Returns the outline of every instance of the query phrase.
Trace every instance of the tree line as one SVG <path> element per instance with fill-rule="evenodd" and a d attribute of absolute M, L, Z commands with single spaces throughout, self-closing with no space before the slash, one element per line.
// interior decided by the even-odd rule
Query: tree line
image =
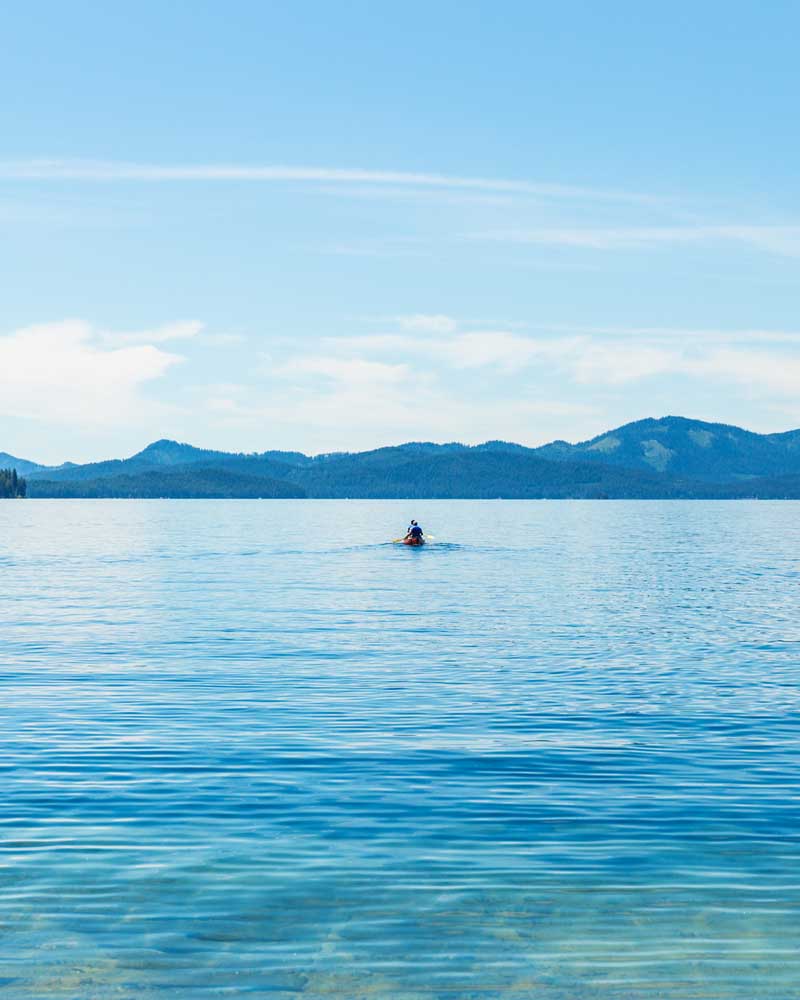
<path fill-rule="evenodd" d="M 0 472 L 0 498 L 18 498 L 26 496 L 27 485 L 25 479 L 18 476 L 16 469 L 2 469 Z"/>

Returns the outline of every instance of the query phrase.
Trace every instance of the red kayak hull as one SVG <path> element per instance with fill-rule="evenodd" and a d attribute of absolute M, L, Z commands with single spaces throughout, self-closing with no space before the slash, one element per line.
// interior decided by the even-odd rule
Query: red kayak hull
<path fill-rule="evenodd" d="M 414 546 L 416 547 L 424 545 L 425 543 L 423 539 L 404 539 L 403 544 L 410 546 Z"/>

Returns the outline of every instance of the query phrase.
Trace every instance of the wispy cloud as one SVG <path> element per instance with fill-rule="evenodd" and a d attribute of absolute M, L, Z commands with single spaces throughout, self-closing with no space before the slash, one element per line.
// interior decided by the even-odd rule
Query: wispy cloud
<path fill-rule="evenodd" d="M 111 344 L 154 344 L 180 340 L 188 340 L 197 337 L 204 328 L 204 324 L 194 320 L 188 320 L 169 323 L 147 330 L 120 332 L 102 331 L 98 336 L 104 341 Z"/>
<path fill-rule="evenodd" d="M 785 344 L 800 343 L 800 330 L 773 330 L 761 328 L 749 329 L 729 329 L 694 327 L 675 327 L 608 325 L 591 326 L 567 324 L 538 324 L 538 329 L 560 333 L 596 337 L 607 339 L 631 339 L 670 344 L 682 341 L 694 343 L 719 343 L 727 345 L 737 343 L 762 343 Z"/>
<path fill-rule="evenodd" d="M 683 226 L 576 227 L 552 227 L 500 230 L 471 234 L 471 239 L 519 244 L 561 246 L 608 251 L 647 248 L 680 244 L 701 244 L 723 242 L 748 244 L 771 252 L 792 256 L 800 255 L 800 226 L 788 225 L 777 226 L 761 225 L 687 225 Z"/>
<path fill-rule="evenodd" d="M 314 252 L 332 256 L 382 258 L 387 257 L 409 257 L 430 256 L 433 252 L 430 240 L 412 236 L 396 236 L 369 237 L 357 239 L 341 240 L 322 244 L 314 248 Z"/>
<path fill-rule="evenodd" d="M 270 390 L 253 386 L 245 395 L 229 392 L 209 393 L 205 403 L 218 426 L 241 429 L 269 427 L 273 443 L 276 439 L 291 447 L 300 438 L 311 443 L 305 447 L 317 451 L 374 447 L 404 440 L 461 440 L 474 443 L 491 438 L 523 439 L 528 442 L 549 439 L 561 420 L 570 419 L 587 432 L 596 426 L 597 412 L 591 402 L 544 398 L 508 398 L 500 407 L 492 396 L 476 397 L 443 383 L 435 373 L 406 365 L 370 363 L 356 357 L 299 356 L 288 363 L 265 370 Z"/>
<path fill-rule="evenodd" d="M 443 373 L 470 370 L 492 372 L 502 377 L 529 371 L 539 377 L 560 376 L 587 390 L 635 383 L 658 377 L 702 379 L 710 383 L 737 383 L 757 395 L 789 395 L 800 392 L 800 361 L 786 348 L 800 342 L 799 331 L 742 330 L 734 331 L 648 327 L 549 328 L 563 332 L 523 334 L 505 330 L 464 330 L 454 323 L 435 338 L 422 337 L 426 329 L 407 329 L 403 332 L 331 338 L 324 341 L 332 356 L 367 365 L 372 360 L 387 356 L 424 358 L 427 366 Z"/>
<path fill-rule="evenodd" d="M 396 321 L 402 329 L 416 332 L 451 333 L 455 331 L 458 325 L 457 321 L 452 317 L 441 314 L 412 314 L 396 317 Z"/>
<path fill-rule="evenodd" d="M 573 359 L 572 374 L 577 382 L 589 386 L 601 384 L 618 385 L 656 376 L 684 377 L 701 380 L 707 384 L 732 383 L 740 386 L 752 396 L 762 395 L 795 397 L 800 391 L 800 359 L 778 351 L 768 351 L 749 348 L 720 348 L 693 350 L 685 346 L 671 351 L 647 345 L 633 346 L 617 344 L 589 346 Z"/>
<path fill-rule="evenodd" d="M 453 191 L 464 190 L 528 195 L 542 198 L 653 203 L 661 201 L 652 195 L 528 180 L 463 176 L 439 173 L 340 167 L 314 167 L 306 166 L 217 164 L 184 165 L 55 159 L 34 159 L 0 162 L 0 180 L 109 182 L 116 181 L 158 182 L 223 181 L 275 182 L 380 186 L 399 188 L 434 188 Z"/>
<path fill-rule="evenodd" d="M 332 195 L 357 200 L 369 201 L 430 202 L 435 201 L 437 205 L 506 207 L 515 205 L 521 197 L 527 197 L 533 200 L 543 200 L 541 195 L 523 195 L 519 192 L 499 193 L 477 190 L 470 191 L 444 190 L 440 187 L 429 188 L 413 186 L 392 186 L 388 184 L 372 185 L 348 184 L 315 185 L 310 192 L 328 196 Z"/>
<path fill-rule="evenodd" d="M 410 369 L 407 364 L 392 364 L 355 358 L 342 358 L 323 356 L 303 356 L 293 358 L 281 365 L 270 366 L 269 373 L 279 377 L 318 376 L 335 381 L 356 385 L 371 385 L 376 387 L 380 385 L 395 384 L 404 380 L 411 374 Z"/>

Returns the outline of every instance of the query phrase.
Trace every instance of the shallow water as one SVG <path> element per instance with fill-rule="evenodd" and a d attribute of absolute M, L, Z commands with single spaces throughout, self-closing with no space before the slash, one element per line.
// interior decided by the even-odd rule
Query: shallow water
<path fill-rule="evenodd" d="M 4 998 L 292 997 L 317 998 L 463 998 L 788 1000 L 800 980 L 800 504 L 785 502 L 360 502 L 334 501 L 11 501 L 0 505 L 0 713 L 0 986 Z M 412 515 L 437 537 L 421 551 L 388 544 Z"/>

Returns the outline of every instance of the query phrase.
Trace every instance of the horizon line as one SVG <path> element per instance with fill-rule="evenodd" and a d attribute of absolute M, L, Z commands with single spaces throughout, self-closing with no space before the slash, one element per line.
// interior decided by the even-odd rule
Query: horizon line
<path fill-rule="evenodd" d="M 509 445 L 531 451 L 536 451 L 558 443 L 565 443 L 572 447 L 596 440 L 624 428 L 649 421 L 660 422 L 668 420 L 677 420 L 735 429 L 760 437 L 792 433 L 800 428 L 791 428 L 781 431 L 764 432 L 754 431 L 736 424 L 683 416 L 679 414 L 666 414 L 658 417 L 642 417 L 607 429 L 588 438 L 572 442 L 562 438 L 556 438 L 539 445 L 524 445 L 518 442 L 499 438 L 490 438 L 471 445 L 459 440 L 442 441 L 422 440 L 408 440 L 393 444 L 386 444 L 355 451 L 337 449 L 309 454 L 298 449 L 284 448 L 269 448 L 262 451 L 225 451 L 219 448 L 208 448 L 171 438 L 157 438 L 149 442 L 125 459 L 113 458 L 96 459 L 85 462 L 73 462 L 67 459 L 57 464 L 42 463 L 3 451 L 1 453 L 17 461 L 28 462 L 44 469 L 56 470 L 70 464 L 79 466 L 99 464 L 109 461 L 124 461 L 142 454 L 149 448 L 161 443 L 177 445 L 219 454 L 255 457 L 269 453 L 298 454 L 311 459 L 340 455 L 359 455 L 386 449 L 405 447 L 411 445 L 431 445 L 435 447 L 444 447 L 455 445 L 466 448 L 476 448 L 495 443 Z"/>

